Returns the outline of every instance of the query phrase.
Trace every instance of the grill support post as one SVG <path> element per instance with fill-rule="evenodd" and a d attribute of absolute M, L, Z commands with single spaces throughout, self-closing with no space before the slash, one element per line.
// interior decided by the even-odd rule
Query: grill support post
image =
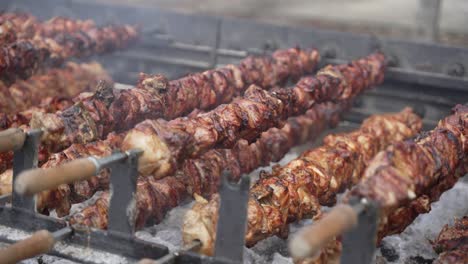
<path fill-rule="evenodd" d="M 136 189 L 138 173 L 138 159 L 142 152 L 141 150 L 131 150 L 127 152 L 127 158 L 110 166 L 111 167 L 110 190 L 111 196 L 109 205 L 108 226 L 108 231 L 117 231 L 132 236 L 135 230 L 136 211 Z"/>
<path fill-rule="evenodd" d="M 349 231 L 343 234 L 342 244 L 343 250 L 341 257 L 340 263 L 349 264 L 356 263 L 371 264 L 374 254 L 377 234 L 378 216 L 378 207 L 375 202 L 364 199 L 359 199 L 354 197 L 350 200 L 350 204 L 357 213 L 358 215 L 358 223 L 356 227 Z"/>
<path fill-rule="evenodd" d="M 440 8 L 443 0 L 419 0 L 420 7 L 418 16 L 419 26 L 420 30 L 422 30 L 423 38 L 428 41 L 434 41 L 432 42 L 438 41 L 439 33 L 439 28 Z"/>
<path fill-rule="evenodd" d="M 220 259 L 225 259 L 236 262 L 242 263 L 245 240 L 245 235 L 247 215 L 247 204 L 249 196 L 250 182 L 250 178 L 245 175 L 241 178 L 239 184 L 230 183 L 230 173 L 225 171 L 222 176 L 221 186 L 219 191 L 220 195 L 220 204 L 216 236 L 215 250 L 214 257 Z"/>
<path fill-rule="evenodd" d="M 25 133 L 26 137 L 23 146 L 19 149 L 14 151 L 13 166 L 13 184 L 17 177 L 22 171 L 33 168 L 36 168 L 38 164 L 38 154 L 40 139 L 42 135 L 43 131 L 41 130 L 32 130 Z M 13 189 L 12 196 L 12 205 L 15 207 L 24 209 L 29 210 L 35 212 L 36 210 L 35 196 L 23 196 L 19 194 Z"/>

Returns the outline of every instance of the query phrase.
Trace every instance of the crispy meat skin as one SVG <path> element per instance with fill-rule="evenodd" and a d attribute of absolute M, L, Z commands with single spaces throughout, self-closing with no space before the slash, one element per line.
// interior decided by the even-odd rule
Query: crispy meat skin
<path fill-rule="evenodd" d="M 435 264 L 464 264 L 468 263 L 468 244 L 465 243 L 465 244 L 456 249 L 449 251 L 444 252 L 440 254 L 438 258 L 432 263 Z"/>
<path fill-rule="evenodd" d="M 246 245 L 251 246 L 260 240 L 273 235 L 286 236 L 288 232 L 287 226 L 290 222 L 319 215 L 321 205 L 330 205 L 334 203 L 337 194 L 357 183 L 362 172 L 372 157 L 390 143 L 417 135 L 422 125 L 421 119 L 414 114 L 410 109 L 406 109 L 399 113 L 373 116 L 365 120 L 359 130 L 349 133 L 326 136 L 322 147 L 307 151 L 298 158 L 284 166 L 274 168 L 271 174 L 261 173 L 259 181 L 251 187 L 250 198 L 248 205 L 248 224 L 246 236 Z M 213 251 L 219 196 L 215 194 L 209 202 L 199 202 L 186 214 L 183 231 L 184 241 L 189 242 L 199 238 L 203 244 L 202 252 L 209 255 Z"/>
<path fill-rule="evenodd" d="M 377 239 L 377 243 L 380 244 L 380 243 L 384 237 L 400 233 L 408 226 L 413 222 L 415 218 L 421 214 L 428 213 L 431 209 L 431 204 L 439 200 L 440 196 L 447 190 L 451 188 L 458 181 L 458 177 L 447 177 L 441 181 L 434 186 L 430 188 L 430 190 L 416 199 L 412 201 L 406 206 L 400 207 L 393 212 L 388 216 L 388 221 L 379 228 Z"/>
<path fill-rule="evenodd" d="M 57 97 L 45 97 L 38 106 L 32 107 L 22 112 L 8 115 L 0 112 L 0 131 L 9 128 L 20 128 L 24 130 L 29 130 L 28 123 L 33 113 L 38 112 L 51 112 L 60 111 L 74 103 L 69 99 Z M 11 169 L 13 165 L 13 151 L 0 153 L 0 186 L 0 195 L 8 193 L 11 193 L 12 185 L 11 187 L 12 178 Z M 49 153 L 43 148 L 39 146 L 38 160 L 40 165 L 49 158 Z M 2 174 L 6 173 L 6 175 Z"/>
<path fill-rule="evenodd" d="M 229 102 L 236 96 L 240 95 L 252 84 L 262 85 L 266 89 L 285 82 L 291 78 L 296 79 L 300 76 L 313 71 L 319 59 L 319 53 L 315 50 L 302 50 L 298 48 L 276 51 L 271 57 L 249 57 L 241 61 L 240 65 L 231 65 L 221 68 L 190 75 L 180 79 L 168 82 L 162 75 L 148 75 L 142 74 L 136 89 L 132 89 L 120 91 L 100 91 L 105 97 L 97 95 L 89 97 L 85 103 L 74 106 L 61 113 L 53 114 L 38 114 L 34 116 L 31 122 L 32 127 L 45 129 L 46 133 L 43 142 L 58 151 L 67 147 L 74 143 L 85 143 L 105 138 L 107 134 L 113 131 L 120 132 L 134 127 L 137 123 L 147 119 L 155 119 L 159 118 L 170 119 L 187 114 L 197 108 L 204 110 L 210 109 L 220 104 Z"/>
<path fill-rule="evenodd" d="M 349 99 L 363 90 L 383 81 L 384 56 L 378 52 L 367 57 L 348 64 L 333 66 L 328 66 L 321 70 L 313 77 L 303 77 L 293 88 L 283 88 L 266 91 L 254 85 L 247 89 L 243 97 L 234 99 L 231 103 L 219 106 L 211 111 L 193 118 L 183 117 L 167 121 L 161 119 L 157 120 L 147 120 L 139 124 L 127 134 L 122 144 L 122 150 L 137 148 L 143 149 L 144 153 L 139 160 L 139 171 L 144 175 L 153 175 L 160 178 L 174 173 L 180 163 L 185 159 L 194 158 L 213 148 L 218 147 L 230 148 L 240 139 L 245 139 L 249 142 L 253 141 L 263 132 L 272 127 L 280 126 L 289 117 L 302 114 L 317 102 L 323 102 Z"/>
<path fill-rule="evenodd" d="M 349 195 L 359 195 L 363 196 L 371 194 L 375 195 L 384 206 L 378 230 L 377 245 L 386 236 L 402 232 L 419 215 L 430 211 L 432 202 L 437 201 L 444 191 L 449 189 L 467 172 L 468 160 L 466 153 L 468 144 L 466 140 L 468 107 L 459 105 L 453 109 L 453 114 L 441 121 L 435 129 L 421 135 L 417 139 L 396 143 L 385 151 L 380 152 L 371 162 L 365 173 L 366 180 L 359 184 Z M 468 222 L 466 217 L 458 222 L 454 228 L 445 227 L 434 243 L 435 251 L 450 250 L 441 254 L 434 263 L 467 263 L 467 237 L 466 227 Z M 403 144 L 412 145 L 416 144 L 421 148 L 427 148 L 433 156 L 429 159 L 415 150 L 413 154 L 415 159 L 396 159 L 403 155 L 393 153 Z M 420 175 L 427 178 L 419 178 L 406 174 L 408 170 L 393 170 L 393 168 L 406 168 L 415 173 L 429 173 Z M 414 189 L 405 189 L 409 183 Z M 456 248 L 464 238 L 464 244 Z M 395 189 L 400 195 L 392 194 Z M 383 157 L 391 157 L 389 161 L 382 158 Z M 388 175 L 389 170 L 396 174 Z M 452 135 L 445 138 L 440 135 Z M 407 197 L 402 193 L 407 190 Z M 326 248 L 322 255 L 327 255 Z M 421 168 L 427 169 L 428 171 L 419 170 Z M 404 177 L 405 181 L 397 177 Z M 435 171 L 435 175 L 430 173 Z M 377 184 L 386 184 L 385 186 Z"/>
<path fill-rule="evenodd" d="M 463 245 L 468 244 L 468 216 L 464 216 L 464 217 L 460 219 L 456 219 L 453 226 L 445 225 L 437 237 L 432 243 L 435 251 L 439 253 L 446 251 L 454 250 Z"/>
<path fill-rule="evenodd" d="M 440 264 L 451 263 L 461 264 L 468 263 L 468 216 L 464 216 L 464 217 L 460 219 L 456 219 L 454 225 L 452 226 L 445 225 L 439 234 L 435 241 L 432 242 L 435 251 L 440 254 L 438 258 L 434 263 Z"/>
<path fill-rule="evenodd" d="M 0 91 L 3 99 L 9 103 L 1 101 L 0 112 L 7 114 L 15 114 L 19 112 L 27 111 L 31 107 L 40 105 L 47 106 L 48 101 L 47 97 L 54 97 L 58 98 L 71 99 L 82 92 L 86 92 L 93 91 L 100 80 L 111 82 L 111 78 L 101 65 L 96 62 L 80 64 L 69 62 L 62 68 L 48 69 L 41 73 L 26 80 L 19 80 L 9 87 L 0 83 Z"/>
<path fill-rule="evenodd" d="M 431 131 L 421 134 L 417 139 L 399 142 L 390 146 L 375 157 L 366 170 L 362 181 L 348 194 L 360 197 L 365 197 L 377 201 L 381 207 L 381 212 L 379 232 L 381 238 L 392 230 L 403 230 L 404 226 L 392 223 L 393 219 L 409 224 L 415 216 L 414 212 L 427 211 L 431 207 L 427 203 L 438 198 L 442 192 L 452 187 L 457 181 L 462 176 L 467 172 L 468 162 L 467 154 L 468 150 L 467 134 L 468 130 L 468 105 L 456 105 L 451 115 L 440 121 L 437 127 Z M 394 214 L 404 214 L 400 211 L 415 210 L 409 221 L 404 221 Z M 410 206 L 410 209 L 397 209 Z"/>
<path fill-rule="evenodd" d="M 81 202 L 89 198 L 98 190 L 103 186 L 108 186 L 109 183 L 108 170 L 103 170 L 97 177 L 93 177 L 89 180 L 77 182 L 69 185 L 65 184 L 61 185 L 57 189 L 45 191 L 37 195 L 37 210 L 40 212 L 46 212 L 51 209 L 56 209 L 59 216 L 64 216 L 68 213 L 72 203 Z M 86 144 L 74 144 L 65 151 L 51 155 L 49 160 L 42 167 L 55 167 L 60 164 L 67 161 L 84 157 L 93 156 L 109 156 L 115 148 L 121 143 L 124 135 L 120 134 L 111 133 L 105 141 L 98 141 Z"/>
<path fill-rule="evenodd" d="M 12 127 L 19 127 L 25 130 L 29 129 L 28 124 L 33 114 L 38 113 L 49 113 L 63 110 L 74 104 L 72 98 L 82 92 L 89 92 L 93 91 L 100 80 L 107 80 L 107 82 L 112 82 L 110 77 L 100 64 L 95 62 L 78 64 L 69 61 L 63 68 L 45 70 L 42 74 L 33 76 L 27 80 L 19 80 L 9 88 L 0 82 L 0 102 L 1 110 L 0 117 L 0 130 Z M 0 173 L 2 173 L 7 169 L 11 168 L 12 164 L 12 153 L 0 153 Z M 41 146 L 39 158 L 39 164 L 41 164 L 48 158 L 48 151 Z"/>
<path fill-rule="evenodd" d="M 0 27 L 7 32 L 0 40 L 2 44 L 0 51 L 0 79 L 7 84 L 13 83 L 17 78 L 25 79 L 35 73 L 43 66 L 58 66 L 66 60 L 73 57 L 82 57 L 126 47 L 130 43 L 134 41 L 138 38 L 138 30 L 134 27 L 128 25 L 118 26 L 113 25 L 109 26 L 98 27 L 90 20 L 74 20 L 62 17 L 54 18 L 44 22 L 38 21 L 35 17 L 25 14 L 5 13 L 0 15 Z"/>
<path fill-rule="evenodd" d="M 201 195 L 208 197 L 217 191 L 221 173 L 224 168 L 230 170 L 235 180 L 239 178 L 242 173 L 250 172 L 258 167 L 266 165 L 273 161 L 278 161 L 292 146 L 300 144 L 317 136 L 328 124 L 335 125 L 339 114 L 347 107 L 346 103 L 338 105 L 330 104 L 318 105 L 302 116 L 290 119 L 282 129 L 273 128 L 263 134 L 256 142 L 249 145 L 245 140 L 240 140 L 233 149 L 212 149 L 199 158 L 186 160 L 174 176 L 170 176 L 171 180 L 155 180 L 153 176 L 148 179 L 141 177 L 138 182 L 137 202 L 138 206 L 137 223 L 139 227 L 143 226 L 148 219 L 159 222 L 168 210 L 179 204 L 180 200 L 188 195 Z M 106 214 L 99 214 L 95 212 L 107 212 L 108 193 L 101 200 L 74 217 L 73 221 L 106 229 L 107 223 Z M 52 196 L 53 201 L 48 202 L 49 209 L 56 207 L 63 208 L 70 205 L 58 206 L 52 202 L 65 203 L 77 188 L 72 186 L 66 190 Z M 107 189 L 108 185 L 100 185 L 95 189 L 89 188 L 88 193 L 93 194 L 98 188 Z M 61 214 L 67 214 L 68 210 L 59 210 Z M 94 186 L 83 182 L 75 184 Z"/>

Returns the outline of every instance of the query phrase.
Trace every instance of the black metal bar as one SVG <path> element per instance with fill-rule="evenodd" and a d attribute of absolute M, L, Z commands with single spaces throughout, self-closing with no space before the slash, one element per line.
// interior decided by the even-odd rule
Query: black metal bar
<path fill-rule="evenodd" d="M 450 89 L 455 90 L 455 91 L 468 92 L 468 79 L 466 78 L 454 77 L 449 75 L 433 72 L 426 72 L 422 71 L 403 68 L 393 67 L 388 67 L 385 73 L 385 79 L 387 80 L 396 81 L 418 85 L 428 86 L 440 88 L 445 89 L 443 90 Z M 320 67 L 323 67 L 329 64 L 333 64 L 333 65 L 346 63 L 346 61 L 341 59 L 325 59 L 320 62 Z"/>
<path fill-rule="evenodd" d="M 250 182 L 250 178 L 244 175 L 241 179 L 239 184 L 234 184 L 230 182 L 230 173 L 224 171 L 220 191 L 220 204 L 215 247 L 215 258 L 226 259 L 236 262 L 242 263 L 244 245 L 245 243 L 245 236 L 247 213 L 247 205 L 249 194 Z"/>
<path fill-rule="evenodd" d="M 27 232 L 31 232 L 36 231 L 41 229 L 45 229 L 53 232 L 62 228 L 66 227 L 65 221 L 58 219 L 35 213 L 35 212 L 21 208 L 12 207 L 0 206 L 0 224 L 6 226 L 16 229 L 23 230 Z"/>
<path fill-rule="evenodd" d="M 222 24 L 221 20 L 218 20 L 216 26 L 216 34 L 214 47 L 212 48 L 211 55 L 211 63 L 210 68 L 215 68 L 218 62 L 218 51 L 220 43 L 221 37 L 221 24 Z"/>
<path fill-rule="evenodd" d="M 56 241 L 60 241 L 65 239 L 71 235 L 73 234 L 73 229 L 71 227 L 67 226 L 52 233 L 52 235 L 55 240 Z"/>
<path fill-rule="evenodd" d="M 358 225 L 350 231 L 345 233 L 342 240 L 343 250 L 341 257 L 341 263 L 346 264 L 351 264 L 358 263 L 367 264 L 371 263 L 375 250 L 378 220 L 378 208 L 377 204 L 366 199 L 360 199 L 354 198 L 349 201 L 353 208 L 358 214 Z"/>
<path fill-rule="evenodd" d="M 129 235 L 133 235 L 135 228 L 135 224 L 136 216 L 135 212 L 136 206 L 136 186 L 138 174 L 138 157 L 142 154 L 142 150 L 131 150 L 127 152 L 127 158 L 120 162 L 113 164 L 111 168 L 111 174 L 110 191 L 111 195 L 109 208 L 108 223 L 108 230 L 121 232 Z"/>
<path fill-rule="evenodd" d="M 440 0 L 419 0 L 419 4 L 420 8 L 418 13 L 419 27 L 422 31 L 424 39 L 430 41 L 437 41 L 439 33 L 439 27 L 440 9 L 442 1 Z"/>
<path fill-rule="evenodd" d="M 193 241 L 192 243 L 186 246 L 181 250 L 174 252 L 171 253 L 155 261 L 154 264 L 171 264 L 176 263 L 177 258 L 179 257 L 181 252 L 190 251 L 196 251 L 201 246 L 201 242 L 199 241 Z"/>
<path fill-rule="evenodd" d="M 7 204 L 5 203 L 10 203 L 12 199 L 12 195 L 10 194 L 3 194 L 5 195 L 1 195 L 0 198 L 0 206 Z"/>
<path fill-rule="evenodd" d="M 28 132 L 27 131 L 25 141 L 22 147 L 14 152 L 13 165 L 13 184 L 17 177 L 22 171 L 33 168 L 36 168 L 38 164 L 38 150 L 41 136 L 43 132 L 40 130 L 32 130 Z M 12 201 L 12 205 L 19 208 L 27 209 L 32 211 L 36 211 L 35 200 L 34 196 L 31 197 L 19 195 L 13 188 Z"/>

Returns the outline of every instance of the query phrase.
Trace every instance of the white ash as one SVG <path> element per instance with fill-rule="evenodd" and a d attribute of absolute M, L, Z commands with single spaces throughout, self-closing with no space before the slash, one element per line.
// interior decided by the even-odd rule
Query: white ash
<path fill-rule="evenodd" d="M 12 228 L 7 226 L 1 225 L 0 226 L 0 235 L 2 238 L 6 238 L 6 239 L 15 241 L 24 239 L 30 236 L 32 234 L 30 233 L 25 231 Z"/>
<path fill-rule="evenodd" d="M 93 250 L 89 248 L 73 245 L 68 245 L 61 242 L 57 242 L 54 246 L 54 251 L 69 255 L 79 259 L 83 261 L 91 261 L 104 264 L 119 263 L 128 263 L 128 261 L 121 257 L 117 255 L 99 251 Z M 14 241 L 25 239 L 32 235 L 32 232 L 27 232 L 9 227 L 8 226 L 0 225 L 0 236 L 7 239 Z M 66 260 L 56 257 L 44 255 L 42 256 L 23 261 L 23 263 L 38 263 L 39 259 L 41 259 L 42 263 L 76 263 L 71 261 Z M 1 246 L 6 246 L 6 244 L 2 244 Z"/>

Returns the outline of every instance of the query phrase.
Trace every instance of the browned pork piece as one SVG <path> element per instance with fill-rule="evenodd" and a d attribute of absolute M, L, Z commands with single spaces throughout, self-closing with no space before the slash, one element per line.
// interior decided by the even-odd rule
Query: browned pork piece
<path fill-rule="evenodd" d="M 111 82 L 110 76 L 102 67 L 99 63 L 95 62 L 78 64 L 73 62 L 69 62 L 61 68 L 48 69 L 41 73 L 26 80 L 19 80 L 9 87 L 0 83 L 0 92 L 2 96 L 0 103 L 0 112 L 7 114 L 15 114 L 23 111 L 27 111 L 30 107 L 41 105 L 45 106 L 49 99 L 43 100 L 46 98 L 51 97 L 71 99 L 82 92 L 86 92 L 93 91 L 100 80 Z"/>
<path fill-rule="evenodd" d="M 413 140 L 397 142 L 375 156 L 364 173 L 363 179 L 347 196 L 352 195 L 374 199 L 382 206 L 379 224 L 377 244 L 386 236 L 402 232 L 420 214 L 429 212 L 431 208 L 431 203 L 438 200 L 442 193 L 455 185 L 459 178 L 467 172 L 468 161 L 467 154 L 468 144 L 466 135 L 468 127 L 468 106 L 456 105 L 451 115 L 442 120 L 434 130 L 423 133 Z M 440 257 L 445 261 L 440 263 L 451 263 L 463 256 L 463 251 L 455 250 Z M 326 257 L 329 251 L 337 248 L 337 245 L 330 244 L 322 250 L 321 257 Z M 323 263 L 318 261 L 313 263 Z"/>
<path fill-rule="evenodd" d="M 28 124 L 33 114 L 40 113 L 49 113 L 63 110 L 73 104 L 72 98 L 82 92 L 88 92 L 93 91 L 100 80 L 104 80 L 111 83 L 112 81 L 107 72 L 103 69 L 101 65 L 95 62 L 78 64 L 69 61 L 63 68 L 45 70 L 42 74 L 33 76 L 27 80 L 19 80 L 9 87 L 0 83 L 0 130 L 12 127 L 20 127 L 25 130 L 29 129 Z M 0 174 L 12 167 L 12 162 L 13 156 L 11 151 L 6 153 L 0 153 Z M 49 156 L 47 150 L 41 147 L 39 158 L 39 163 L 42 164 Z M 7 174 L 11 175 L 11 171 Z"/>
<path fill-rule="evenodd" d="M 38 112 L 52 112 L 59 111 L 73 104 L 73 100 L 69 99 L 57 97 L 47 97 L 42 99 L 42 102 L 38 105 L 16 114 L 8 114 L 0 113 L 0 130 L 11 128 L 20 128 L 26 131 L 29 129 L 28 124 L 33 113 Z M 11 171 L 13 160 L 13 151 L 0 153 L 0 173 L 4 173 L 8 169 L 7 175 L 9 176 L 0 175 L 0 179 L 8 179 L 7 181 L 3 180 L 0 180 L 0 185 L 4 185 L 6 182 L 10 186 L 6 189 L 11 191 Z M 42 148 L 40 147 L 38 159 L 40 164 L 47 160 L 50 154 Z M 0 195 L 5 194 L 5 192 L 0 190 Z"/>
<path fill-rule="evenodd" d="M 398 214 L 398 208 L 416 206 L 425 200 L 437 200 L 442 192 L 452 187 L 462 175 L 466 174 L 468 166 L 468 141 L 467 137 L 468 127 L 468 106 L 458 105 L 453 109 L 453 114 L 440 121 L 437 127 L 431 131 L 422 134 L 414 140 L 397 142 L 378 154 L 373 160 L 364 174 L 362 182 L 354 188 L 350 194 L 359 197 L 365 197 L 375 201 L 381 206 L 381 213 L 379 229 L 380 237 L 395 228 L 390 221 L 394 219 L 401 221 L 399 217 L 392 217 L 392 214 Z"/>
<path fill-rule="evenodd" d="M 36 33 L 36 29 L 39 23 L 36 17 L 26 13 L 16 13 L 6 12 L 0 14 L 0 26 L 2 34 L 0 36 L 0 45 L 4 46 L 8 44 L 12 43 L 19 39 L 29 39 L 33 37 Z"/>
<path fill-rule="evenodd" d="M 439 264 L 464 264 L 468 263 L 468 216 L 464 216 L 463 218 L 455 220 L 454 226 L 445 225 L 439 234 L 435 241 L 433 241 L 433 246 L 435 251 L 440 254 L 434 263 Z"/>
<path fill-rule="evenodd" d="M 347 103 L 343 102 L 338 105 L 330 103 L 318 105 L 302 116 L 290 119 L 282 129 L 273 128 L 264 133 L 256 142 L 249 145 L 245 140 L 239 140 L 232 149 L 212 149 L 197 159 L 186 160 L 175 175 L 158 180 L 153 177 L 140 177 L 138 181 L 137 202 L 137 226 L 142 227 L 148 219 L 159 222 L 168 210 L 179 204 L 182 198 L 196 194 L 208 197 L 217 191 L 219 182 L 223 169 L 227 169 L 232 172 L 233 180 L 237 180 L 242 173 L 246 173 L 280 159 L 292 146 L 303 143 L 314 138 L 329 125 L 335 125 L 341 112 L 347 108 Z M 71 185 L 63 185 L 56 190 L 47 191 L 39 195 L 38 208 L 41 211 L 57 208 L 57 214 L 62 215 L 68 214 L 71 203 L 76 203 L 88 198 L 98 190 L 108 188 L 108 175 L 104 173 L 87 181 L 77 182 Z M 107 228 L 107 210 L 109 194 L 105 193 L 97 202 L 72 218 L 74 223 L 79 223 L 101 228 Z M 67 152 L 67 155 L 83 155 L 83 149 L 78 149 L 74 152 Z M 100 150 L 105 150 L 109 144 L 104 144 Z"/>
<path fill-rule="evenodd" d="M 387 223 L 382 225 L 381 226 L 378 233 L 377 241 L 378 245 L 384 237 L 400 233 L 406 229 L 419 215 L 430 212 L 432 203 L 438 201 L 441 195 L 447 190 L 454 186 L 457 181 L 458 181 L 458 177 L 447 177 L 432 187 L 426 192 L 418 197 L 407 205 L 397 209 L 393 212 L 389 214 Z"/>
<path fill-rule="evenodd" d="M 246 244 L 250 246 L 267 237 L 275 235 L 285 237 L 288 232 L 288 226 L 290 222 L 319 215 L 321 205 L 330 205 L 335 203 L 336 195 L 358 182 L 363 171 L 373 156 L 392 142 L 405 139 L 417 134 L 422 126 L 421 119 L 408 108 L 398 113 L 372 116 L 364 121 L 359 130 L 353 132 L 326 136 L 322 147 L 307 151 L 298 158 L 284 166 L 274 168 L 272 174 L 260 173 L 260 180 L 251 189 L 248 205 L 248 219 L 246 239 Z M 217 212 L 219 204 L 219 195 L 214 195 L 210 201 L 199 201 L 187 214 L 184 221 L 183 234 L 184 241 L 188 243 L 197 239 L 201 241 L 203 245 L 201 251 L 206 254 L 212 254 L 213 250 L 217 220 Z"/>
<path fill-rule="evenodd" d="M 64 18 L 55 18 L 45 22 L 40 22 L 32 16 L 23 14 L 7 13 L 0 15 L 0 28 L 7 33 L 0 38 L 3 47 L 0 50 L 0 78 L 4 83 L 8 85 L 14 82 L 17 78 L 25 79 L 36 73 L 44 66 L 58 66 L 66 60 L 70 58 L 88 56 L 93 54 L 106 52 L 125 47 L 130 43 L 136 40 L 139 34 L 137 29 L 131 25 L 115 26 L 105 26 L 99 27 L 89 20 L 83 21 Z"/>
<path fill-rule="evenodd" d="M 47 113 L 59 111 L 67 108 L 74 104 L 73 99 L 57 96 L 52 97 L 48 97 L 42 98 L 38 105 L 30 107 L 23 111 L 16 113 L 8 114 L 0 113 L 0 130 L 11 128 L 17 128 L 19 127 L 27 130 L 29 122 L 32 116 L 36 112 L 42 112 Z M 3 166 L 3 161 L 0 162 Z"/>
<path fill-rule="evenodd" d="M 220 104 L 229 102 L 236 96 L 240 95 L 253 83 L 266 89 L 285 82 L 290 79 L 297 79 L 301 76 L 314 70 L 320 56 L 316 50 L 302 50 L 297 48 L 276 51 L 272 56 L 249 57 L 241 61 L 240 65 L 228 65 L 221 68 L 190 75 L 180 79 L 168 82 L 162 75 L 142 75 L 136 89 L 99 91 L 82 102 L 60 113 L 52 114 L 36 114 L 30 122 L 33 128 L 41 128 L 46 131 L 42 143 L 57 152 L 69 146 L 73 143 L 86 143 L 105 138 L 111 132 L 120 132 L 134 127 L 137 123 L 147 119 L 163 118 L 168 120 L 179 116 L 186 115 L 195 109 L 208 110 Z"/>

